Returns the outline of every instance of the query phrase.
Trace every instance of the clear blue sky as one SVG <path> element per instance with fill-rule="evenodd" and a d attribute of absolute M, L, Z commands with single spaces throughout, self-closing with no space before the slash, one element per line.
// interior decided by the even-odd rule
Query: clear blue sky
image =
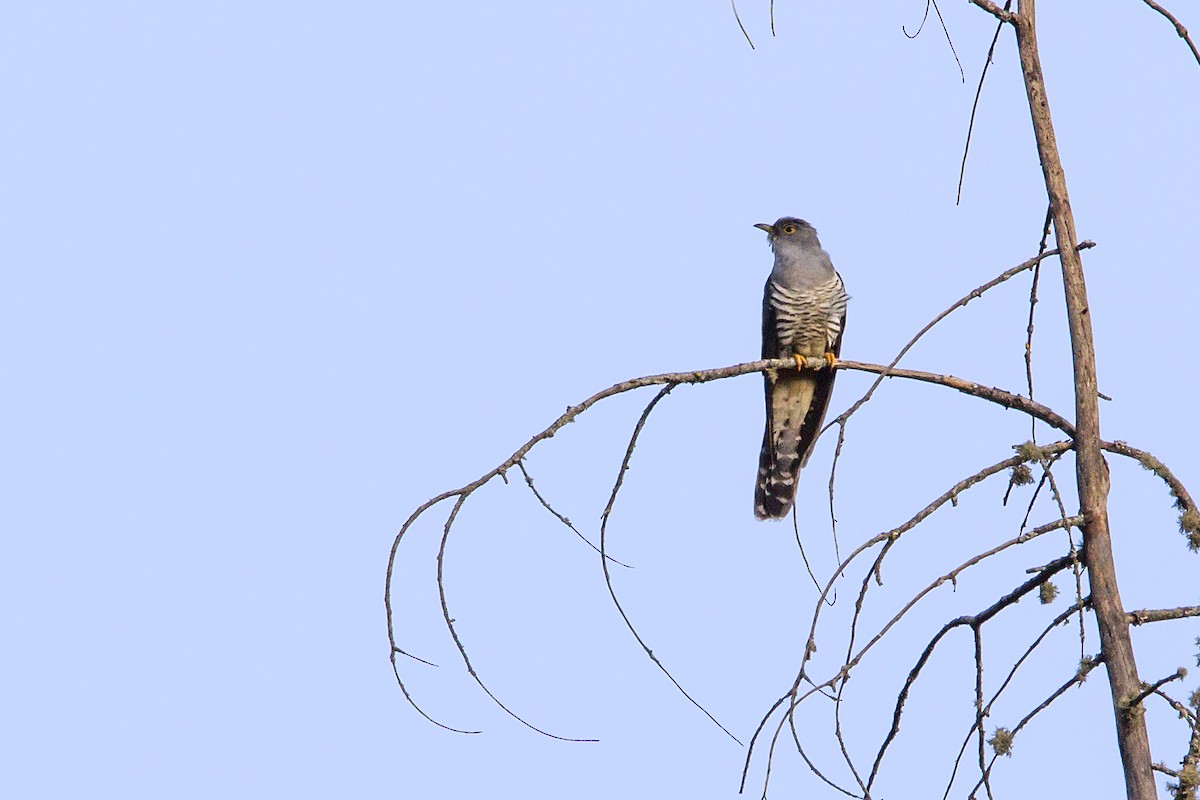
<path fill-rule="evenodd" d="M 401 662 L 409 689 L 438 720 L 486 732 L 469 738 L 432 727 L 408 706 L 390 674 L 382 604 L 385 559 L 396 529 L 419 502 L 489 470 L 569 405 L 624 377 L 753 360 L 769 251 L 754 223 L 793 213 L 815 224 L 852 294 L 844 357 L 885 362 L 926 320 L 968 290 L 1035 253 L 1046 204 L 1011 36 L 1003 34 L 981 103 L 961 206 L 953 197 L 969 111 L 994 23 L 964 2 L 943 7 L 966 83 L 935 21 L 914 41 L 922 5 L 778 3 L 772 40 L 765 2 L 739 4 L 758 50 L 748 48 L 726 3 L 11 3 L 0 26 L 0 366 L 4 373 L 1 790 L 4 797 L 735 797 L 744 752 L 681 697 L 638 648 L 611 604 L 595 554 L 538 507 L 520 480 L 487 486 L 461 512 L 445 561 L 448 601 L 479 674 L 512 709 L 554 734 L 600 738 L 594 745 L 550 741 L 507 717 L 473 684 L 441 623 L 433 572 L 444 506 L 416 526 L 402 549 L 396 584 L 399 645 L 441 667 Z M 1045 2 L 1040 17 L 1044 65 L 1080 234 L 1100 244 L 1085 256 L 1099 351 L 1104 435 L 1150 449 L 1200 492 L 1196 426 L 1196 220 L 1200 218 L 1200 70 L 1168 24 L 1141 3 L 1129 0 L 1086 15 Z M 676 390 L 651 418 L 608 532 L 619 594 L 645 638 L 684 686 L 743 741 L 792 679 L 815 597 L 788 526 L 754 522 L 750 498 L 762 423 L 760 380 L 753 377 Z M 1028 420 L 937 388 L 890 382 L 852 424 L 838 479 L 842 549 L 899 523 L 960 478 L 1004 457 L 1028 435 Z M 1102 671 L 1022 735 L 994 781 L 1001 791 L 1123 797 Z M 870 762 L 902 679 L 939 621 L 980 609 L 1066 547 L 1061 533 L 1020 549 L 986 573 L 940 589 L 851 682 L 845 721 L 856 760 Z M 1198 602 L 1198 559 L 1183 547 L 1164 488 L 1141 468 L 1114 460 L 1112 514 L 1125 602 L 1130 609 Z M 965 632 L 950 638 L 917 688 L 879 787 L 885 797 L 939 796 L 972 713 L 971 640 Z M 540 488 L 592 538 L 627 437 L 648 394 L 611 400 L 534 452 L 527 463 Z M 906 364 L 1023 392 L 1027 275 L 961 310 L 909 355 Z M 1014 535 L 1030 491 L 1002 510 L 1003 479 L 980 486 L 896 549 L 867 621 L 877 627 L 908 594 L 976 551 Z M 1070 375 L 1057 264 L 1044 272 L 1035 343 L 1036 397 L 1070 412 Z M 1033 663 L 988 724 L 1009 726 L 1075 670 L 1080 642 L 1070 627 Z M 820 444 L 800 489 L 801 527 L 815 570 L 826 576 L 834 563 L 824 495 L 833 440 Z M 1048 609 L 1029 599 L 985 634 L 986 684 L 1074 594 L 1061 579 L 1062 599 Z M 1196 620 L 1134 630 L 1143 677 L 1153 680 L 1193 661 Z M 831 796 L 782 745 L 772 775 L 772 796 Z M 799 723 L 830 775 L 850 780 L 831 742 L 826 708 Z M 1175 763 L 1185 747 L 1183 725 L 1157 705 L 1151 709 L 1156 758 Z M 834 401 L 840 410 L 869 384 L 864 375 L 843 374 Z M 829 672 L 844 646 L 830 627 L 815 670 Z M 762 759 L 751 768 L 751 798 L 761 791 Z M 1179 2 L 1182 21 L 1200 30 L 1200 15 Z M 846 586 L 830 620 L 852 605 Z M 1040 501 L 1035 524 L 1058 514 Z"/>

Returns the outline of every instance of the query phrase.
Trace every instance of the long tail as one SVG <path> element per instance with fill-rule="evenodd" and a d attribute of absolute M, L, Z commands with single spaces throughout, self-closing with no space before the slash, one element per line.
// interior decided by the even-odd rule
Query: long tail
<path fill-rule="evenodd" d="M 833 384 L 833 374 L 830 370 L 816 373 L 779 372 L 773 381 L 768 378 L 766 386 L 767 398 L 767 417 L 755 492 L 755 516 L 760 519 L 776 519 L 786 517 L 794 502 L 799 475 L 811 452 L 827 411 Z"/>

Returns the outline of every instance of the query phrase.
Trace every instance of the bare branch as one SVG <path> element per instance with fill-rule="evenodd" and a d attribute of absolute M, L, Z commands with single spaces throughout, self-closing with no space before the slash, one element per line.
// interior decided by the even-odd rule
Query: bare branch
<path fill-rule="evenodd" d="M 990 716 L 991 709 L 1012 681 L 1016 673 L 1024 663 L 1044 640 L 1052 630 L 1064 622 L 1072 615 L 1079 612 L 1089 604 L 1091 598 L 1085 598 L 1082 604 L 1076 603 L 1053 619 L 1013 665 L 1005 679 L 989 700 L 983 711 L 983 717 Z M 979 722 L 978 717 L 968 730 L 956 759 L 945 791 L 943 795 L 943 800 L 948 797 L 953 785 L 962 758 Z"/>
<path fill-rule="evenodd" d="M 1036 708 L 1024 717 L 1008 734 L 1007 738 L 1011 740 L 1026 725 L 1072 687 L 1083 683 L 1089 673 L 1103 662 L 1103 656 L 1098 654 L 1095 658 L 1084 659 L 1075 675 L 1064 683 Z M 980 779 L 970 793 L 968 797 L 973 798 L 975 794 L 984 783 L 985 777 L 989 776 L 998 756 L 994 752 L 984 776 Z"/>
<path fill-rule="evenodd" d="M 1179 37 L 1183 39 L 1191 51 L 1198 64 L 1200 64 L 1200 51 L 1190 36 L 1186 27 L 1174 16 L 1169 11 L 1153 0 L 1142 0 L 1145 4 L 1156 11 L 1170 21 L 1174 27 Z"/>
<path fill-rule="evenodd" d="M 1028 456 L 1023 453 L 992 465 L 962 480 L 899 527 L 877 535 L 861 545 L 841 563 L 827 583 L 816 605 L 807 643 L 798 673 L 791 689 L 775 702 L 764 715 L 751 738 L 744 765 L 741 785 L 744 790 L 750 764 L 758 739 L 771 717 L 785 702 L 789 708 L 773 733 L 768 749 L 767 770 L 768 775 L 776 743 L 784 725 L 797 706 L 810 696 L 845 681 L 851 671 L 912 607 L 936 587 L 955 579 L 960 572 L 1009 547 L 1063 526 L 1065 521 L 1059 520 L 1026 533 L 974 557 L 946 575 L 936 580 L 915 596 L 862 648 L 845 662 L 836 674 L 822 683 L 813 683 L 805 674 L 806 667 L 815 647 L 816 630 L 825 599 L 838 579 L 859 556 L 877 544 L 884 543 L 884 553 L 904 533 L 913 528 L 939 508 L 957 498 L 962 492 L 989 477 L 1024 461 Z M 1051 454 L 1067 450 L 1070 443 L 1060 442 L 1042 449 Z M 883 552 L 868 572 L 866 580 L 878 573 Z M 799 687 L 805 679 L 812 683 L 812 688 L 800 696 Z M 863 788 L 864 795 L 869 794 L 870 780 Z M 861 611 L 862 593 L 855 612 Z M 1054 564 L 1041 568 L 1049 571 Z"/>
<path fill-rule="evenodd" d="M 1156 689 L 1153 693 L 1162 699 L 1176 711 L 1180 718 L 1184 720 L 1190 725 L 1195 725 L 1198 721 L 1196 712 L 1189 708 L 1179 701 L 1171 697 L 1160 689 Z"/>
<path fill-rule="evenodd" d="M 1171 609 L 1139 610 L 1130 612 L 1128 616 L 1130 624 L 1138 626 L 1146 623 L 1194 617 L 1200 616 L 1200 606 L 1185 606 Z"/>
<path fill-rule="evenodd" d="M 970 0 L 971 3 L 987 12 L 1003 23 L 1014 23 L 1017 15 L 1008 10 L 1008 5 L 1002 8 L 990 0 Z"/>
<path fill-rule="evenodd" d="M 1102 442 L 1102 448 L 1132 458 L 1140 462 L 1142 466 L 1162 479 L 1168 486 L 1180 512 L 1179 527 L 1187 539 L 1189 548 L 1195 551 L 1200 549 L 1200 511 L 1184 485 L 1163 463 L 1151 454 L 1130 446 L 1124 442 Z"/>
<path fill-rule="evenodd" d="M 929 373 L 850 361 L 839 361 L 836 368 L 875 373 L 888 378 L 899 377 L 948 387 L 1011 409 L 1015 409 L 1031 415 L 1073 437 L 1076 429 L 1071 423 L 1047 407 L 1022 396 L 996 388 L 989 388 L 954 376 Z"/>
<path fill-rule="evenodd" d="M 1159 690 L 1163 685 L 1176 680 L 1182 680 L 1186 675 L 1186 671 L 1181 668 L 1168 676 L 1161 679 L 1153 684 L 1143 684 L 1143 690 L 1132 698 L 1124 705 L 1127 710 L 1132 709 L 1139 705 L 1145 698 Z"/>
<path fill-rule="evenodd" d="M 659 398 L 676 385 L 683 383 L 703 383 L 767 370 L 796 369 L 795 363 L 787 358 L 744 363 L 718 369 L 644 376 L 615 384 L 570 407 L 549 426 L 531 438 L 498 466 L 461 488 L 441 493 L 421 504 L 407 519 L 394 539 L 389 554 L 385 583 L 384 601 L 388 628 L 389 654 L 398 683 L 411 703 L 412 698 L 400 679 L 396 654 L 405 652 L 397 645 L 394 610 L 391 597 L 395 564 L 400 544 L 407 532 L 420 516 L 437 504 L 454 497 L 455 503 L 444 528 L 438 559 L 438 583 L 444 621 L 471 675 L 488 696 L 510 715 L 532 729 L 552 737 L 576 741 L 570 737 L 559 737 L 541 730 L 507 708 L 482 681 L 472 665 L 449 612 L 442 581 L 445 548 L 453 522 L 465 501 L 478 489 L 496 477 L 505 478 L 508 469 L 518 465 L 535 445 L 549 438 L 598 402 L 617 394 L 652 385 L 667 386 Z M 1018 395 L 995 388 L 989 388 L 952 376 L 897 369 L 866 363 L 843 361 L 837 364 L 837 369 L 852 369 L 943 385 L 1009 408 L 1016 408 L 1072 435 L 1074 430 L 1069 423 L 1050 409 Z M 605 514 L 605 523 L 628 464 L 626 460 Z M 602 562 L 607 579 L 609 559 L 604 549 L 604 529 L 602 525 L 601 540 Z M 824 361 L 814 362 L 807 369 L 829 369 Z M 644 416 L 630 444 L 631 450 L 644 420 Z M 658 663 L 651 650 L 643 644 L 644 649 Z M 423 716 L 430 717 L 413 703 Z"/>
<path fill-rule="evenodd" d="M 839 426 L 838 439 L 831 467 L 828 487 L 830 516 L 835 548 L 835 556 L 840 560 L 840 551 L 838 546 L 837 527 L 834 498 L 836 471 L 845 441 L 846 425 L 848 419 L 870 400 L 885 378 L 895 374 L 894 368 L 919 340 L 956 309 L 964 307 L 973 299 L 980 297 L 987 291 L 1028 269 L 1036 268 L 1044 259 L 1059 255 L 1058 249 L 1045 252 L 1042 247 L 1038 255 L 1001 273 L 996 277 L 973 289 L 953 303 L 917 332 L 901 349 L 863 395 L 822 430 L 822 434 L 834 424 Z M 1094 241 L 1087 240 L 1078 245 L 1076 249 L 1088 249 L 1096 246 Z"/>
<path fill-rule="evenodd" d="M 838 791 L 850 797 L 861 798 L 863 795 L 857 795 L 835 783 L 826 777 L 811 760 L 805 752 L 800 743 L 794 720 L 794 714 L 789 714 L 789 724 L 794 742 L 801 757 L 812 772 L 820 779 L 828 785 Z"/>
<path fill-rule="evenodd" d="M 868 789 L 873 785 L 883 758 L 898 733 L 904 706 L 911 688 L 941 639 L 955 628 L 966 626 L 975 628 L 984 624 L 1002 610 L 1014 604 L 1066 567 L 1071 564 L 1071 556 L 1067 555 L 1053 561 L 1046 565 L 1035 575 L 976 615 L 959 617 L 946 623 L 929 642 L 911 671 L 897 699 L 891 728 L 877 753 L 870 777 L 867 782 Z M 1061 520 L 1042 527 L 1049 531 L 1062 526 Z"/>

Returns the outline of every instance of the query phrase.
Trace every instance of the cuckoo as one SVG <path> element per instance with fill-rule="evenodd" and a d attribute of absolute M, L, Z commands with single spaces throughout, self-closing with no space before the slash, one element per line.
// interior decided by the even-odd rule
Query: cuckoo
<path fill-rule="evenodd" d="M 773 224 L 754 225 L 766 232 L 774 255 L 774 266 L 764 289 L 762 358 L 767 359 L 794 359 L 798 368 L 765 372 L 766 423 L 755 492 L 755 516 L 760 519 L 785 518 L 794 503 L 799 473 L 809 458 L 828 408 L 835 377 L 834 365 L 841 348 L 848 296 L 827 252 L 821 246 L 815 229 L 805 220 L 785 216 Z M 812 359 L 825 359 L 830 367 L 818 371 L 801 369 Z"/>

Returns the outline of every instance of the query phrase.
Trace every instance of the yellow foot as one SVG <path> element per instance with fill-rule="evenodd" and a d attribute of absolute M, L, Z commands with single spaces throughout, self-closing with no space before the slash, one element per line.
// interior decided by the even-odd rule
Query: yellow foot
<path fill-rule="evenodd" d="M 807 366 L 808 360 L 803 356 L 798 354 L 794 354 L 793 358 L 797 366 L 797 370 L 802 370 Z"/>
<path fill-rule="evenodd" d="M 834 368 L 838 360 L 836 356 L 833 352 L 826 352 L 824 357 L 831 371 Z"/>

